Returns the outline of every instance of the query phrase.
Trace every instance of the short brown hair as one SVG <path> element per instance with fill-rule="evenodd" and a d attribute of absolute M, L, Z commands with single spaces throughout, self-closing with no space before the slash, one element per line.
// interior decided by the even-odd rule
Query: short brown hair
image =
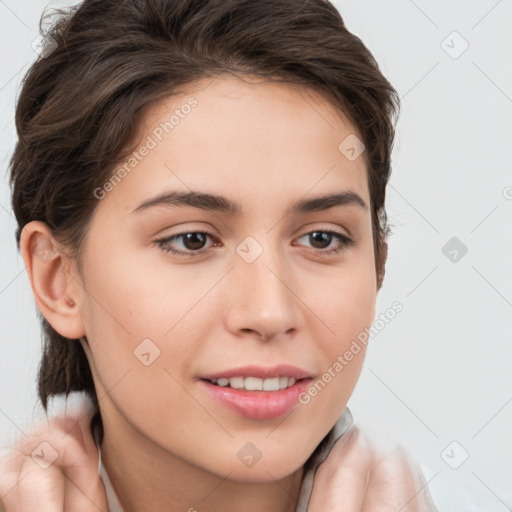
<path fill-rule="evenodd" d="M 398 94 L 382 74 L 375 59 L 359 38 L 347 30 L 337 9 L 326 0 L 85 0 L 82 4 L 66 11 L 60 10 L 46 37 L 56 47 L 50 54 L 37 60 L 26 74 L 16 110 L 17 143 L 11 161 L 12 206 L 18 223 L 16 234 L 18 249 L 23 226 L 33 220 L 45 221 L 58 241 L 68 248 L 80 267 L 80 249 L 97 201 L 93 191 L 107 181 L 117 163 L 134 149 L 130 147 L 136 133 L 138 122 L 152 102 L 183 91 L 195 81 L 225 73 L 260 76 L 268 80 L 291 83 L 320 92 L 349 119 L 364 140 L 367 165 L 378 290 L 384 275 L 384 252 L 389 231 L 385 209 L 385 192 L 391 169 L 390 155 L 394 138 L 394 119 L 400 109 Z M 80 344 L 58 334 L 39 312 L 44 334 L 43 354 L 39 369 L 38 392 L 44 409 L 51 394 L 83 390 L 88 391 L 97 406 L 97 399 L 88 362 Z M 93 423 L 102 435 L 101 417 L 98 412 Z"/>

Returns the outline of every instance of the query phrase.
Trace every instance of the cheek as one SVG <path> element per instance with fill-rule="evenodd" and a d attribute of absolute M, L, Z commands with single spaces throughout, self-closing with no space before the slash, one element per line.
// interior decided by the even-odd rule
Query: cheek
<path fill-rule="evenodd" d="M 329 329 L 325 329 L 326 334 L 322 337 L 323 351 L 328 354 L 332 362 L 340 352 L 345 351 L 358 336 L 371 326 L 375 318 L 376 296 L 376 286 L 374 268 L 371 261 L 361 261 L 354 265 L 340 268 L 338 273 L 331 273 L 331 279 L 323 281 L 323 286 L 315 292 L 311 299 L 315 305 L 315 312 L 318 317 Z"/>
<path fill-rule="evenodd" d="M 161 338 L 186 314 L 209 288 L 209 282 L 191 274 L 184 266 L 178 266 L 174 269 L 163 261 L 145 261 L 137 257 L 137 252 L 132 249 L 120 254 L 98 252 L 96 256 L 101 262 L 101 266 L 96 266 L 91 261 L 88 276 L 88 290 L 95 314 L 114 329 L 120 332 L 122 337 L 130 337 L 134 340 L 149 337 Z M 100 325 L 102 329 L 108 326 Z"/>
<path fill-rule="evenodd" d="M 127 371 L 131 372 L 130 379 L 140 378 L 141 383 L 154 383 L 154 377 L 148 381 L 147 373 L 155 374 L 154 369 L 169 369 L 173 375 L 182 380 L 187 369 L 202 346 L 197 340 L 205 339 L 206 320 L 207 316 L 202 309 L 210 301 L 204 299 L 212 285 L 218 279 L 217 275 L 192 273 L 186 266 L 177 266 L 173 269 L 163 261 L 151 265 L 133 258 L 135 253 L 98 251 L 95 256 L 102 265 L 96 265 L 90 260 L 88 267 L 85 300 L 87 314 L 85 320 L 87 338 L 90 344 L 96 369 L 106 388 L 114 385 Z M 198 313 L 204 321 L 200 324 L 196 321 Z M 166 373 L 163 377 L 167 382 L 170 378 Z M 145 362 L 151 364 L 147 368 Z"/>
<path fill-rule="evenodd" d="M 362 258 L 357 264 L 342 268 L 321 292 L 315 294 L 317 299 L 315 313 L 329 329 L 322 328 L 323 335 L 315 338 L 323 357 L 321 373 L 316 381 L 311 398 L 317 400 L 317 406 L 324 410 L 325 414 L 333 419 L 337 417 L 348 400 L 360 375 L 365 356 L 368 340 L 368 330 L 375 319 L 376 289 L 374 267 L 370 258 Z M 319 400 L 313 398 L 322 395 Z M 318 319 L 315 325 L 320 325 Z"/>

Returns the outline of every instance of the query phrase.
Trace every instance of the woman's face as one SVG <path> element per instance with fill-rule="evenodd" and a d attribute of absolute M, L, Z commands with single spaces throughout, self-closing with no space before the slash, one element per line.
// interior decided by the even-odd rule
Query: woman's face
<path fill-rule="evenodd" d="M 151 451 L 233 479 L 259 481 L 283 477 L 301 467 L 340 416 L 359 376 L 365 353 L 364 348 L 341 366 L 337 364 L 360 332 L 371 325 L 375 315 L 376 283 L 369 194 L 364 154 L 355 159 L 360 148 L 354 145 L 354 128 L 339 116 L 331 105 L 313 92 L 275 83 L 248 83 L 225 75 L 155 104 L 141 125 L 137 155 L 116 167 L 117 176 L 95 193 L 100 198 L 84 244 L 83 291 L 78 303 L 88 344 L 83 343 L 91 364 L 105 429 L 105 443 L 122 438 L 132 446 L 151 446 Z M 314 396 L 304 394 L 330 367 L 331 377 Z M 338 193 L 338 199 L 314 201 Z M 349 191 L 353 200 L 342 201 Z"/>

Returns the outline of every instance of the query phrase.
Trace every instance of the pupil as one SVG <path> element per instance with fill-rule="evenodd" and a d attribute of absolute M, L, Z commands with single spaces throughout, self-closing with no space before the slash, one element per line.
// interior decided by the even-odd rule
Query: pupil
<path fill-rule="evenodd" d="M 196 249 L 201 249 L 204 245 L 206 237 L 202 233 L 196 232 L 192 233 L 187 233 L 185 237 L 185 243 L 186 248 L 191 250 Z"/>
<path fill-rule="evenodd" d="M 315 243 L 319 242 L 320 244 L 325 243 L 325 246 L 329 246 L 330 243 L 332 238 L 332 235 L 328 233 L 324 232 L 314 232 L 310 235 L 313 240 L 313 246 L 315 246 Z"/>

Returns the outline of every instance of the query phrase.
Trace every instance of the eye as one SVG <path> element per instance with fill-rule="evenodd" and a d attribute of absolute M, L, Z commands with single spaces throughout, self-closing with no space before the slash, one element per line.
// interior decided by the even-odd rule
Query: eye
<path fill-rule="evenodd" d="M 339 253 L 354 245 L 355 241 L 351 238 L 344 234 L 332 231 L 316 230 L 301 236 L 298 240 L 308 237 L 311 242 L 312 240 L 313 247 L 316 251 L 322 254 L 334 254 Z M 337 244 L 333 247 L 329 248 L 333 240 L 337 240 Z"/>
<path fill-rule="evenodd" d="M 193 257 L 201 255 L 209 250 L 205 248 L 208 238 L 215 240 L 212 246 L 217 246 L 221 245 L 217 240 L 214 234 L 204 231 L 193 231 L 180 233 L 153 242 L 160 247 L 160 249 L 167 253 L 171 253 L 185 257 Z M 332 231 L 316 230 L 300 236 L 298 240 L 305 238 L 309 238 L 315 251 L 323 255 L 337 254 L 354 245 L 355 241 L 351 238 L 343 234 Z M 181 245 L 181 249 L 174 248 L 171 244 L 175 244 L 178 240 Z M 333 241 L 337 241 L 336 246 L 329 248 Z"/>
<path fill-rule="evenodd" d="M 211 233 L 203 231 L 193 231 L 189 232 L 184 232 L 162 239 L 154 241 L 164 252 L 185 256 L 193 257 L 202 254 L 207 251 L 204 247 L 208 238 L 215 239 L 215 236 Z M 176 249 L 170 246 L 170 243 L 176 240 L 181 240 L 182 246 L 185 250 Z M 213 244 L 217 246 L 221 244 L 215 243 Z"/>

